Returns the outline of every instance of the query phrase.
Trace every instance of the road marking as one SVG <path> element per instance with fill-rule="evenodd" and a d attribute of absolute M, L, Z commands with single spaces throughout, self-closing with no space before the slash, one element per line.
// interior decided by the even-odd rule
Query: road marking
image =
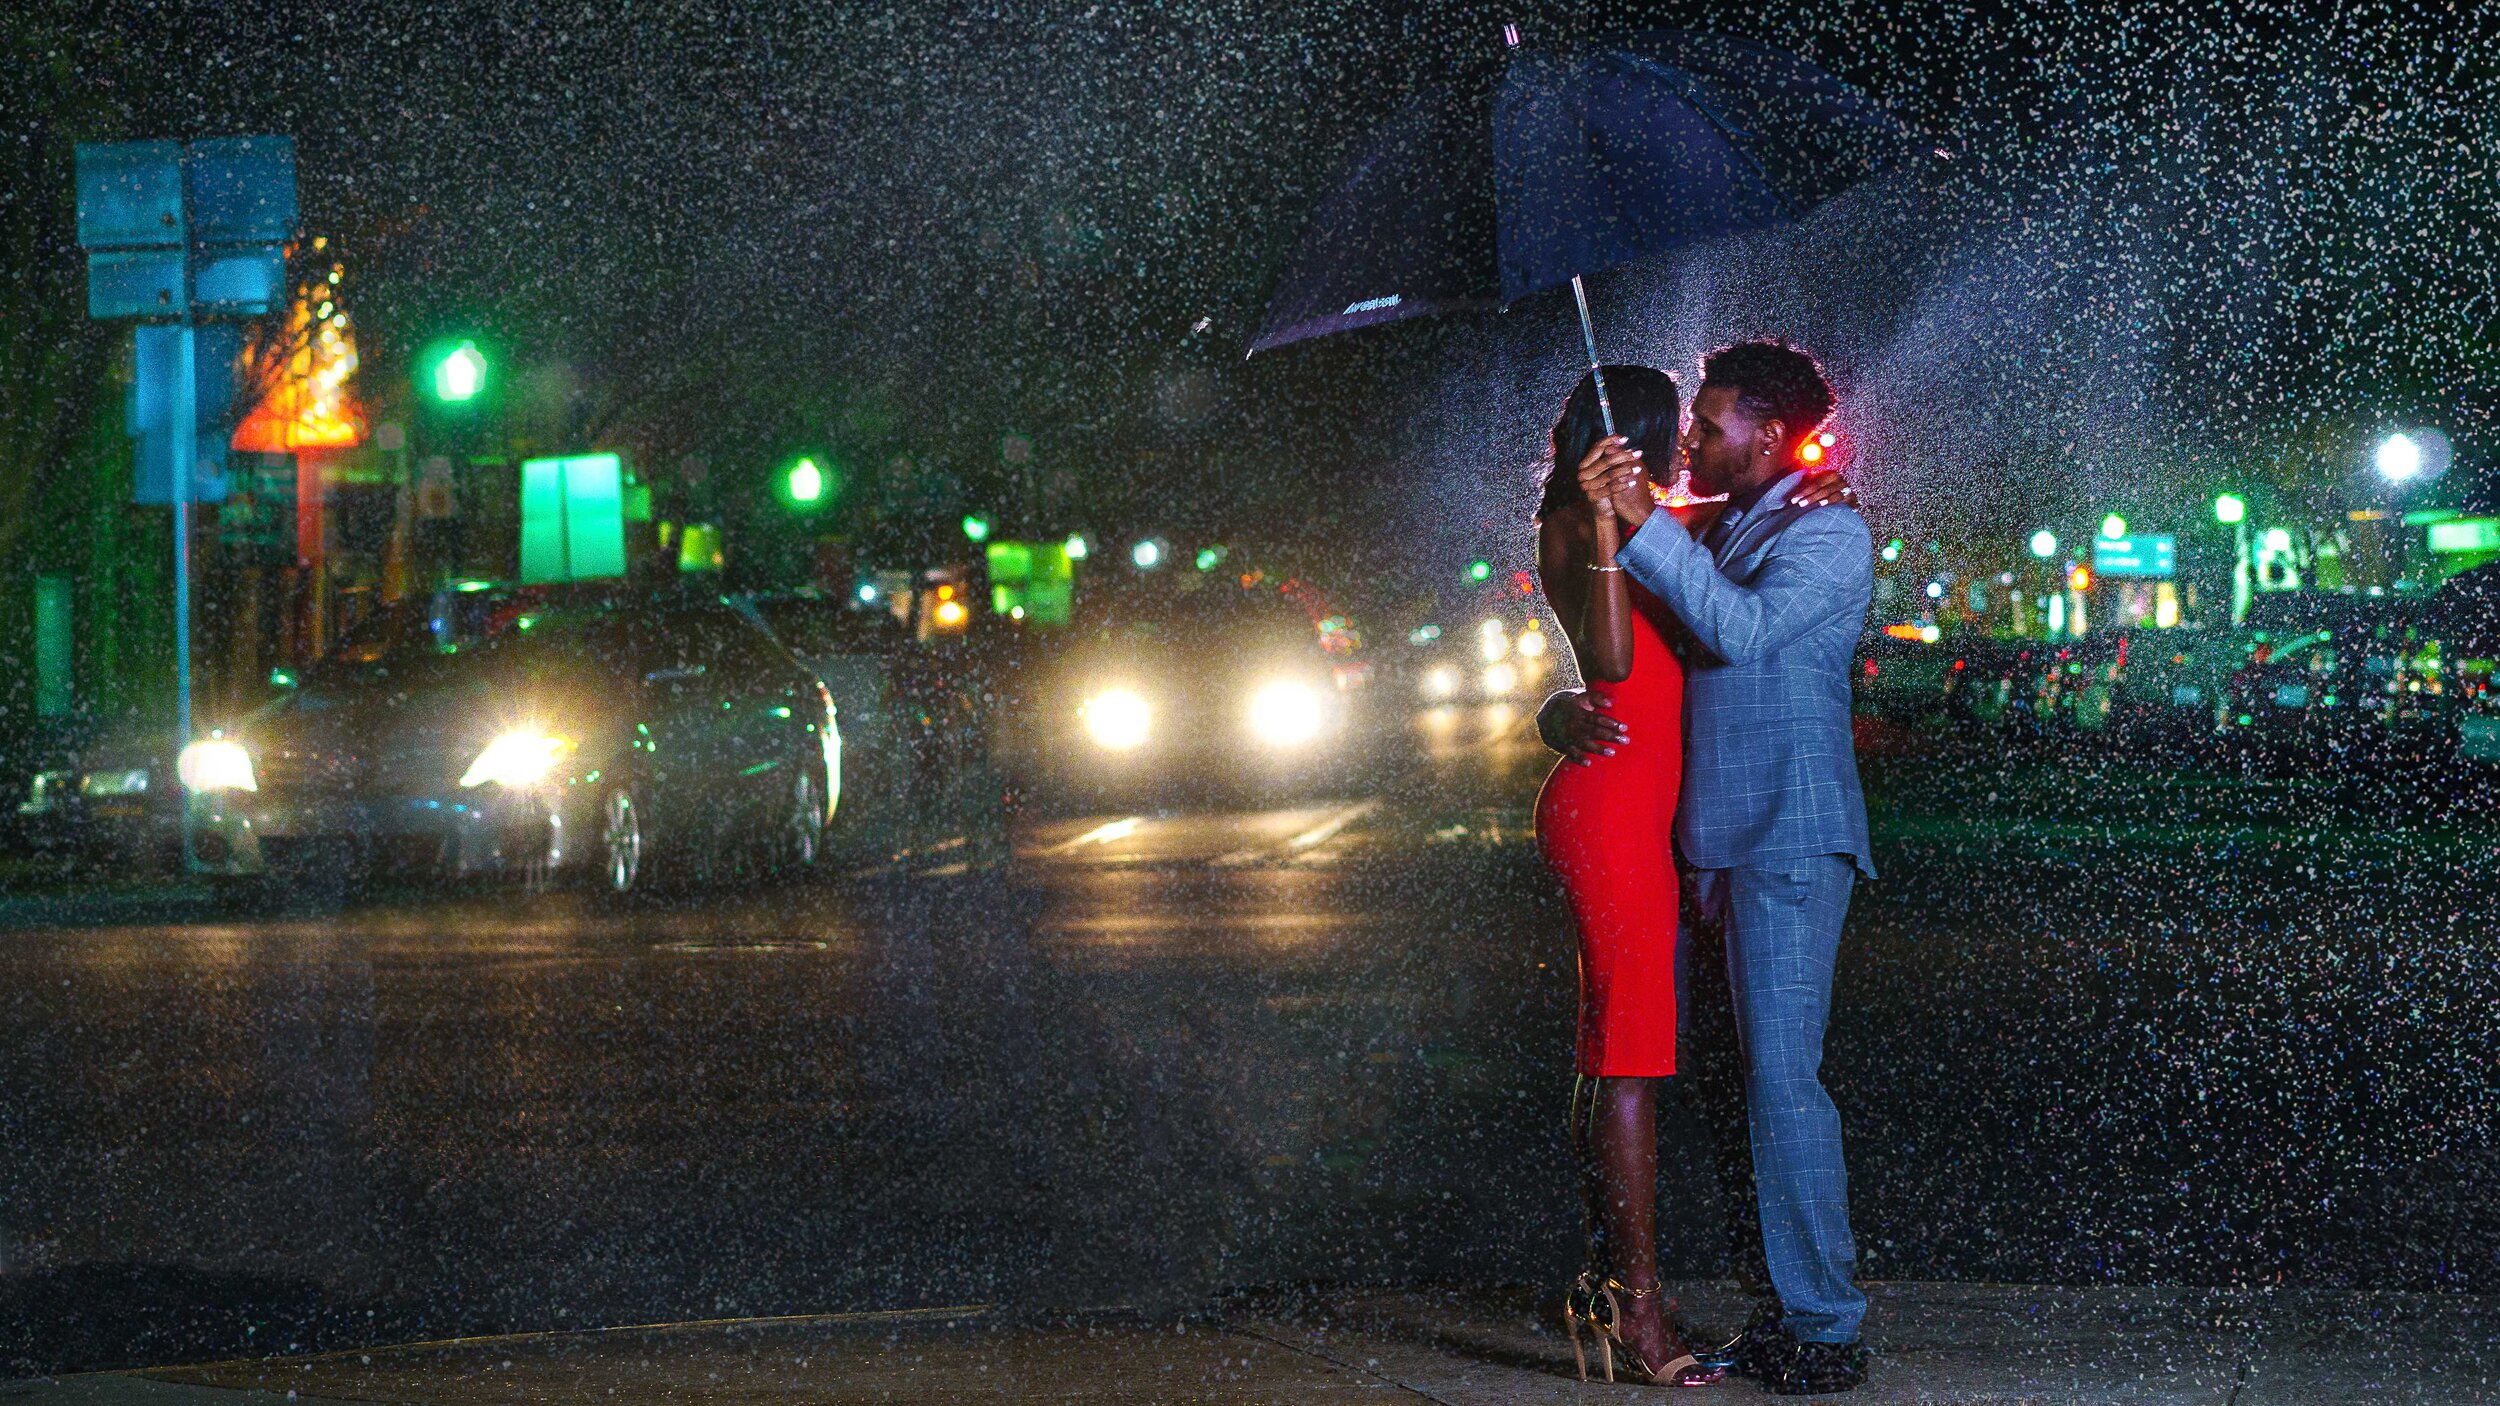
<path fill-rule="evenodd" d="M 1216 867 L 1240 867 L 1275 859 L 1290 859 L 1303 856 L 1336 836 L 1348 826 L 1373 812 L 1381 803 L 1378 797 L 1341 808 L 1317 824 L 1287 839 L 1281 850 L 1261 847 L 1237 850 L 1218 856 L 1209 862 Z"/>
<path fill-rule="evenodd" d="M 905 1324 L 951 1321 L 986 1316 L 994 1310 L 988 1303 L 936 1307 L 672 1321 L 580 1329 L 544 1330 L 450 1338 L 338 1350 L 283 1358 L 291 1366 L 385 1356 L 403 1356 L 447 1348 L 540 1342 L 629 1334 L 650 1335 L 724 1328 L 790 1325 Z M 127 1375 L 163 1381 L 177 1374 L 219 1368 L 266 1368 L 274 1359 L 264 1357 L 131 1370 Z"/>
<path fill-rule="evenodd" d="M 1381 803 L 1377 797 L 1347 807 L 1316 826 L 1291 838 L 1286 847 L 1291 851 L 1300 852 L 1325 843 L 1351 824 L 1375 811 Z"/>
<path fill-rule="evenodd" d="M 760 940 L 714 942 L 694 940 L 654 943 L 651 950 L 684 955 L 754 953 L 819 952 L 828 950 L 829 943 L 819 940 Z"/>
<path fill-rule="evenodd" d="M 1106 844 L 1126 838 L 1136 832 L 1145 823 L 1142 816 L 1130 816 L 1100 825 L 1069 840 L 1051 847 L 1043 852 L 1053 854 L 1068 853 L 1090 844 Z"/>

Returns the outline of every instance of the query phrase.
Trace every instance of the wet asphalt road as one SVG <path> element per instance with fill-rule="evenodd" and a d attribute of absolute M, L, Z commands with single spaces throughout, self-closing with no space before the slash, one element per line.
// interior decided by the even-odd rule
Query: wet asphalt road
<path fill-rule="evenodd" d="M 1503 719 L 1464 716 L 1355 791 L 1267 805 L 1027 817 L 1004 873 L 920 864 L 740 887 L 619 910 L 576 895 L 377 893 L 344 914 L 248 918 L 16 909 L 0 947 L 0 1349 L 11 1369 L 175 1360 L 489 1330 L 944 1303 L 1183 1305 L 1235 1286 L 1304 1280 L 1555 1280 L 1574 1266 L 1577 1217 L 1562 1140 L 1573 975 L 1567 929 L 1524 831 L 1542 756 Z M 2493 1056 L 2500 1018 L 2490 841 L 2469 820 L 2414 823 L 2398 801 L 2337 809 L 2290 789 L 1977 749 L 1870 761 L 1885 877 L 1854 908 L 1827 1071 L 1850 1130 L 1857 1224 L 1873 1277 L 2297 1282 L 2500 1290 Z M 1678 1272 L 1722 1273 L 1743 1235 L 1719 1180 L 1724 1042 L 1695 991 L 1687 1087 L 1667 1125 L 1667 1258 Z"/>

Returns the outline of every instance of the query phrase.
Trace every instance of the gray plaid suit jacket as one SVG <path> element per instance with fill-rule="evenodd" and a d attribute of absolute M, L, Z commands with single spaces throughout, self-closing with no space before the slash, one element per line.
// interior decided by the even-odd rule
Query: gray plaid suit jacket
<path fill-rule="evenodd" d="M 1851 730 L 1851 670 L 1871 599 L 1873 557 L 1869 529 L 1856 510 L 1834 506 L 1802 510 L 1788 505 L 1803 472 L 1774 484 L 1742 514 L 1713 531 L 1716 552 L 1695 541 L 1669 513 L 1656 512 L 1617 554 L 1628 575 L 1670 605 L 1698 647 L 1685 652 L 1685 767 L 1675 835 L 1689 863 L 1704 869 L 1758 867 L 1767 862 L 1826 854 L 1848 854 L 1868 878 L 1875 877 Z"/>

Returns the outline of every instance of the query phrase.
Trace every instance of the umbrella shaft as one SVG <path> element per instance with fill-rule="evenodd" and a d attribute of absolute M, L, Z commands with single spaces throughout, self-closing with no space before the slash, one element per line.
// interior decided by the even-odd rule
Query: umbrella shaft
<path fill-rule="evenodd" d="M 1615 426 L 1593 332 L 1593 327 L 1582 279 L 1576 274 L 1570 279 L 1588 354 L 1591 374 L 1600 410 L 1604 432 L 1610 437 L 1615 434 Z"/>

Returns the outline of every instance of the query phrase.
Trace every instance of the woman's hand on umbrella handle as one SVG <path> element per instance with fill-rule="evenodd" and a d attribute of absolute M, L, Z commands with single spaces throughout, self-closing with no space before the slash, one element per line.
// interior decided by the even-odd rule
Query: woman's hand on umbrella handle
<path fill-rule="evenodd" d="M 1790 505 L 1803 508 L 1834 506 L 1859 507 L 1859 501 L 1856 489 L 1838 470 L 1811 471 L 1789 499 Z"/>

